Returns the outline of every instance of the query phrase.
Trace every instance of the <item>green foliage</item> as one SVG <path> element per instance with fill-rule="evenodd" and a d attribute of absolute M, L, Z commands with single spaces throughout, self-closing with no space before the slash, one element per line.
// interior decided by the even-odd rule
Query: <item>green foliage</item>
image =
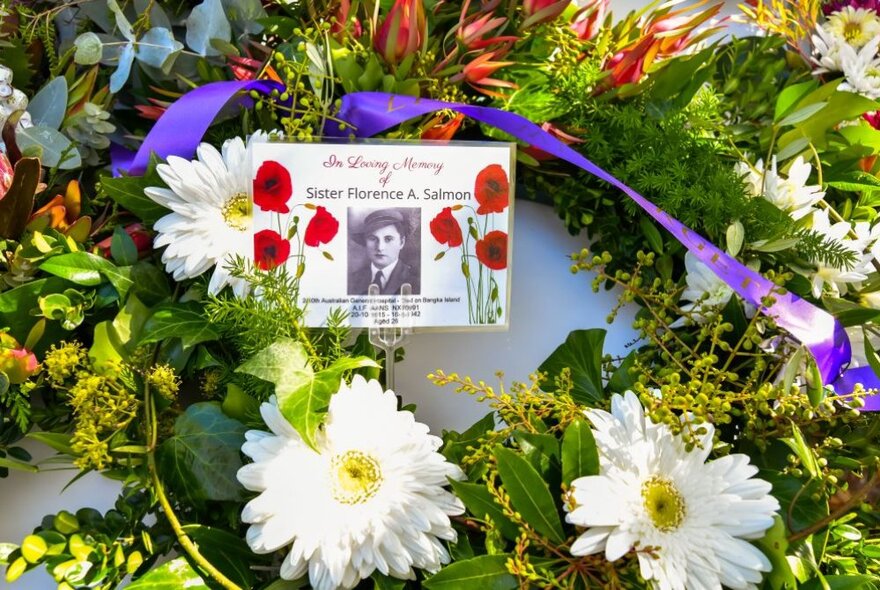
<path fill-rule="evenodd" d="M 428 590 L 511 590 L 520 587 L 515 577 L 508 572 L 506 565 L 509 555 L 484 555 L 467 560 L 458 561 L 426 580 L 422 586 Z"/>
<path fill-rule="evenodd" d="M 152 570 L 127 587 L 136 590 L 176 590 L 183 588 L 198 590 L 209 590 L 209 587 L 202 578 L 183 557 L 178 557 Z"/>
<path fill-rule="evenodd" d="M 570 393 L 576 402 L 587 404 L 593 404 L 603 399 L 603 392 L 601 358 L 606 332 L 600 329 L 572 331 L 564 343 L 557 348 L 539 367 L 539 371 L 555 376 L 559 374 L 565 368 L 569 369 L 573 387 Z"/>

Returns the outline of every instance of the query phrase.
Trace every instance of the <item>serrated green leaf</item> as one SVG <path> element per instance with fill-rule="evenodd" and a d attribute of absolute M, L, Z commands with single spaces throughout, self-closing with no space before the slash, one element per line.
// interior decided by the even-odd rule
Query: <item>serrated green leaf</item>
<path fill-rule="evenodd" d="M 562 443 L 562 459 L 563 481 L 567 485 L 579 477 L 599 474 L 599 460 L 598 451 L 594 437 L 590 428 L 586 421 L 580 420 L 575 420 L 565 430 Z"/>
<path fill-rule="evenodd" d="M 155 309 L 153 313 L 145 323 L 142 331 L 143 335 L 139 344 L 157 342 L 175 337 L 179 337 L 185 349 L 202 342 L 215 340 L 220 336 L 202 312 L 202 306 L 195 302 L 188 302 L 163 305 Z"/>
<path fill-rule="evenodd" d="M 497 467 L 502 482 L 510 497 L 513 508 L 538 532 L 546 536 L 556 543 L 562 543 L 565 538 L 556 505 L 546 484 L 538 472 L 524 459 L 511 450 L 497 445 L 496 450 Z"/>
<path fill-rule="evenodd" d="M 184 495 L 195 503 L 208 500 L 223 501 L 242 501 L 245 496 L 245 489 L 237 482 L 236 473 L 242 465 L 240 450 L 247 428 L 241 423 L 223 414 L 219 402 L 201 402 L 191 405 L 175 422 L 173 435 L 161 444 L 158 455 L 163 478 L 174 486 L 176 492 Z"/>
<path fill-rule="evenodd" d="M 507 571 L 506 563 L 510 556 L 502 554 L 500 555 L 485 555 L 462 561 L 458 561 L 444 568 L 438 573 L 424 581 L 422 585 L 427 590 L 513 590 L 519 587 L 517 579 Z"/>
<path fill-rule="evenodd" d="M 189 564 L 185 558 L 179 557 L 152 569 L 125 588 L 129 590 L 180 590 L 184 588 L 188 590 L 211 590 L 201 577 Z"/>

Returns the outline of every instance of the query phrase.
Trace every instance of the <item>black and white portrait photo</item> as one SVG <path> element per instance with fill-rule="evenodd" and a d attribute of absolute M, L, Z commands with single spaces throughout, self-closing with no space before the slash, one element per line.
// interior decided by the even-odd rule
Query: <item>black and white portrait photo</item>
<path fill-rule="evenodd" d="M 369 209 L 348 207 L 349 242 L 348 247 L 348 295 L 367 295 L 371 284 L 377 284 L 381 295 L 399 294 L 403 285 L 409 282 L 412 294 L 419 294 L 421 286 L 420 243 L 420 208 L 394 208 Z"/>

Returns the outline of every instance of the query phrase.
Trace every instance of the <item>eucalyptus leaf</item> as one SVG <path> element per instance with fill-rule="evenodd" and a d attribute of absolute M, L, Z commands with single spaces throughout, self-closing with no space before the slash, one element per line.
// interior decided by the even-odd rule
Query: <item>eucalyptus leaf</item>
<path fill-rule="evenodd" d="M 165 479 L 174 486 L 175 491 L 186 496 L 193 502 L 214 501 L 242 501 L 246 490 L 236 480 L 236 473 L 242 466 L 240 451 L 247 428 L 241 423 L 223 414 L 219 402 L 201 402 L 192 405 L 174 423 L 174 434 L 163 442 L 159 449 L 160 468 Z"/>
<path fill-rule="evenodd" d="M 135 56 L 141 63 L 160 69 L 166 74 L 170 72 L 176 58 L 183 49 L 183 44 L 176 40 L 170 30 L 162 27 L 152 27 L 137 43 Z"/>
<path fill-rule="evenodd" d="M 134 41 L 135 39 L 133 28 L 116 0 L 106 0 L 107 9 L 109 8 L 115 19 L 115 24 L 118 31 L 127 41 Z"/>
<path fill-rule="evenodd" d="M 16 127 L 16 142 L 23 153 L 39 155 L 43 166 L 52 168 L 57 167 L 64 170 L 71 170 L 79 168 L 82 164 L 81 157 L 78 151 L 67 137 L 51 127 L 37 125 L 27 128 Z"/>
<path fill-rule="evenodd" d="M 251 35 L 259 34 L 263 31 L 263 27 L 259 21 L 267 16 L 266 10 L 264 9 L 260 0 L 222 0 L 223 6 L 228 17 L 235 29 L 243 33 Z"/>
<path fill-rule="evenodd" d="M 58 76 L 49 81 L 29 102 L 27 111 L 31 116 L 34 125 L 46 127 L 56 130 L 60 128 L 65 115 L 68 97 L 68 85 L 65 76 Z"/>
<path fill-rule="evenodd" d="M 204 56 L 216 56 L 221 54 L 209 44 L 211 39 L 219 39 L 225 41 L 229 41 L 232 35 L 231 26 L 225 14 L 221 0 L 204 0 L 193 9 L 186 20 L 186 43 L 194 51 Z"/>
<path fill-rule="evenodd" d="M 118 93 L 126 83 L 130 75 L 131 69 L 135 56 L 135 49 L 132 43 L 128 43 L 122 47 L 119 55 L 116 69 L 110 78 L 109 91 L 114 94 Z"/>
<path fill-rule="evenodd" d="M 103 44 L 99 36 L 93 32 L 89 31 L 78 36 L 74 42 L 76 50 L 74 54 L 74 61 L 80 65 L 93 65 L 99 63 L 103 55 Z"/>
<path fill-rule="evenodd" d="M 134 0 L 135 11 L 139 14 L 144 13 L 149 6 L 150 10 L 149 17 L 151 26 L 156 27 L 160 27 L 171 30 L 172 24 L 167 15 L 159 3 L 151 0 Z"/>

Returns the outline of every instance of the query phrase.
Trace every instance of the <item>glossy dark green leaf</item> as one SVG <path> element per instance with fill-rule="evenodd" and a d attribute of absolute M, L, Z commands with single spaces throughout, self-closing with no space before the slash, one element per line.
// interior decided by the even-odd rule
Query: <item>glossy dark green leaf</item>
<path fill-rule="evenodd" d="M 496 449 L 497 467 L 501 480 L 510 497 L 513 508 L 538 532 L 546 536 L 555 543 L 562 543 L 565 538 L 555 502 L 545 482 L 538 472 L 523 458 L 513 451 L 497 445 Z"/>
<path fill-rule="evenodd" d="M 46 279 L 39 279 L 9 290 L 0 294 L 0 325 L 8 327 L 11 334 L 20 342 L 24 341 L 34 323 L 34 318 L 30 314 L 30 310 L 36 307 L 39 297 L 63 291 L 70 284 L 58 278 L 53 277 Z"/>
<path fill-rule="evenodd" d="M 164 479 L 176 492 L 184 495 L 194 501 L 217 500 L 240 501 L 244 499 L 244 488 L 237 482 L 236 473 L 242 465 L 240 450 L 247 428 L 241 423 L 223 414 L 219 402 L 201 402 L 190 406 L 175 422 L 173 435 L 159 447 L 160 468 Z"/>
<path fill-rule="evenodd" d="M 178 336 L 185 348 L 191 347 L 199 343 L 217 339 L 219 335 L 202 311 L 202 306 L 195 302 L 188 302 L 163 305 L 157 308 L 143 326 L 143 336 L 139 343 L 143 344 L 160 341 Z"/>
<path fill-rule="evenodd" d="M 826 575 L 824 580 L 830 590 L 877 590 L 880 580 L 877 576 L 865 575 Z M 813 579 L 800 586 L 801 590 L 823 590 L 826 588 L 819 579 Z"/>
<path fill-rule="evenodd" d="M 116 289 L 120 296 L 124 297 L 132 284 L 127 271 L 117 267 L 109 260 L 88 252 L 72 252 L 51 257 L 40 265 L 40 269 L 44 271 L 82 286 L 96 286 L 102 282 L 102 277 L 106 278 Z"/>
<path fill-rule="evenodd" d="M 250 566 L 262 558 L 253 553 L 243 538 L 224 530 L 200 525 L 187 525 L 183 527 L 188 536 L 198 545 L 200 553 L 219 569 L 224 575 L 244 588 L 250 588 L 256 581 L 256 577 Z"/>
<path fill-rule="evenodd" d="M 184 588 L 188 590 L 209 590 L 209 587 L 202 578 L 183 557 L 179 557 L 159 566 L 154 568 L 138 579 L 127 586 L 127 590 L 180 590 Z"/>
<path fill-rule="evenodd" d="M 562 461 L 563 483 L 569 484 L 576 479 L 583 476 L 597 475 L 599 471 L 599 460 L 598 451 L 594 437 L 590 428 L 586 421 L 576 420 L 567 427 L 563 436 L 562 449 Z"/>
<path fill-rule="evenodd" d="M 504 515 L 502 508 L 494 500 L 491 494 L 485 485 L 451 480 L 450 483 L 455 495 L 461 499 L 468 511 L 474 518 L 483 521 L 489 518 L 501 532 L 503 536 L 511 541 L 515 541 L 518 535 L 518 527 Z"/>
<path fill-rule="evenodd" d="M 138 255 L 137 248 L 133 240 L 121 226 L 115 228 L 111 241 L 111 254 L 115 262 L 120 265 L 129 266 L 137 262 Z"/>
<path fill-rule="evenodd" d="M 556 349 L 540 366 L 539 370 L 548 374 L 551 378 L 559 374 L 563 368 L 569 368 L 574 387 L 571 393 L 573 398 L 580 403 L 594 403 L 604 398 L 603 391 L 601 362 L 606 331 L 601 329 L 591 329 L 587 330 L 577 330 L 570 333 L 565 342 Z"/>
<path fill-rule="evenodd" d="M 141 176 L 122 176 L 114 178 L 102 178 L 101 187 L 110 198 L 122 207 L 135 215 L 147 224 L 152 224 L 170 211 L 155 202 L 144 193 L 144 189 L 148 187 L 166 187 L 156 171 L 157 159 L 153 157 L 145 175 Z"/>
<path fill-rule="evenodd" d="M 507 571 L 506 563 L 510 556 L 502 554 L 500 555 L 485 555 L 462 561 L 458 561 L 445 567 L 441 571 L 424 581 L 422 585 L 426 590 L 513 590 L 519 587 L 517 579 Z"/>

